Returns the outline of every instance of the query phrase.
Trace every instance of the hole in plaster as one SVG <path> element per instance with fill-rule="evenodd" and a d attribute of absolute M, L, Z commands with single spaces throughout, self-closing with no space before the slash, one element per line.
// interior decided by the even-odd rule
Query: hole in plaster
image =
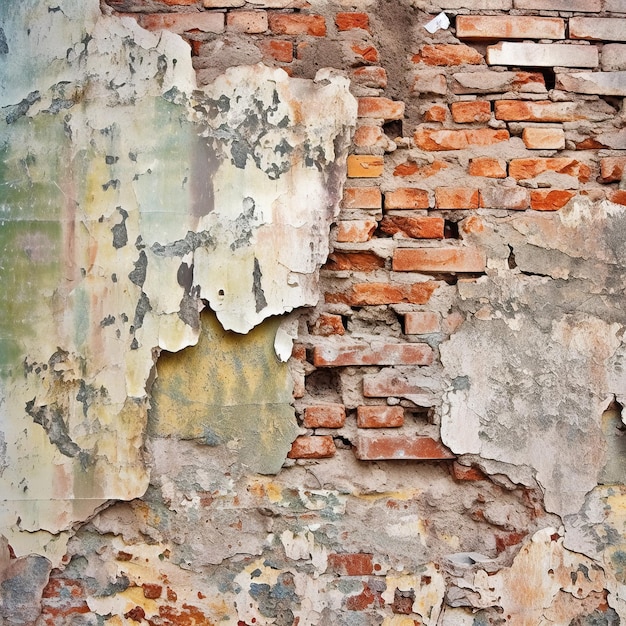
<path fill-rule="evenodd" d="M 459 239 L 459 231 L 458 222 L 450 221 L 445 219 L 444 226 L 444 238 L 449 239 Z"/>
<path fill-rule="evenodd" d="M 220 289 L 218 292 L 218 296 L 223 297 L 224 297 L 225 293 L 223 289 Z"/>
<path fill-rule="evenodd" d="M 509 269 L 514 269 L 518 266 L 517 265 L 513 248 L 511 245 L 508 246 L 510 251 L 508 258 L 508 265 Z"/>
<path fill-rule="evenodd" d="M 322 370 L 317 370 L 313 372 L 306 377 L 306 387 L 308 395 L 330 402 L 341 402 L 339 390 L 340 388 L 339 374 L 335 370 L 326 369 Z"/>
<path fill-rule="evenodd" d="M 402 120 L 393 120 L 386 123 L 382 126 L 383 131 L 387 137 L 393 140 L 399 137 L 403 137 L 403 125 Z"/>

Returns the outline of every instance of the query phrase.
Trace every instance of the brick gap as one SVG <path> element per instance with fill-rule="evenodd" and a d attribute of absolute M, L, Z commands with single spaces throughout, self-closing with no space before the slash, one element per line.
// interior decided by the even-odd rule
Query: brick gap
<path fill-rule="evenodd" d="M 403 124 L 402 120 L 393 120 L 383 124 L 382 129 L 385 135 L 389 138 L 393 140 L 403 136 Z"/>
<path fill-rule="evenodd" d="M 508 244 L 509 250 L 509 255 L 507 260 L 509 269 L 513 269 L 517 268 L 517 265 L 515 256 L 513 248 L 510 244 Z"/>
<path fill-rule="evenodd" d="M 447 220 L 447 218 L 444 222 L 444 239 L 460 239 L 459 227 L 457 221 Z"/>

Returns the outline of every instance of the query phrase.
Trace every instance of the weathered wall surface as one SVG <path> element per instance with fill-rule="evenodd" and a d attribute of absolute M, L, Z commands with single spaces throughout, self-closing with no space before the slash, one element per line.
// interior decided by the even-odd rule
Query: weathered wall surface
<path fill-rule="evenodd" d="M 3 314 L 0 324 L 0 623 L 39 626 L 148 624 L 409 625 L 610 625 L 626 620 L 626 448 L 623 442 L 625 290 L 626 6 L 618 0 L 439 0 L 108 0 L 102 3 L 67 0 L 0 5 L 0 180 Z"/>

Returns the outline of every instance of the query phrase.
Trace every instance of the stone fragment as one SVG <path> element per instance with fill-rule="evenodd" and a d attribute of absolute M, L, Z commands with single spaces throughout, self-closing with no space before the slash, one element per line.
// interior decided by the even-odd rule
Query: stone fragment
<path fill-rule="evenodd" d="M 396 249 L 393 256 L 393 267 L 394 271 L 441 272 L 464 272 L 479 273 L 485 271 L 486 263 L 485 253 L 481 250 L 469 248 L 449 247 L 445 248 L 423 248 L 419 249 L 403 248 Z"/>
<path fill-rule="evenodd" d="M 626 94 L 626 71 L 611 71 L 607 72 L 589 72 L 567 73 L 557 73 L 556 87 L 564 91 L 588 94 L 593 94 L 624 97 Z"/>
<path fill-rule="evenodd" d="M 620 19 L 616 17 L 599 18 L 599 17 L 590 18 L 586 17 L 571 17 L 569 20 L 569 36 L 573 39 L 582 39 L 608 41 L 626 41 L 626 19 Z"/>
<path fill-rule="evenodd" d="M 373 433 L 360 433 L 357 437 L 355 451 L 356 457 L 361 460 L 448 460 L 456 458 L 454 454 L 439 442 L 429 437 L 423 436 L 416 436 L 412 437 Z"/>
<path fill-rule="evenodd" d="M 473 16 L 459 15 L 456 20 L 456 36 L 460 39 L 483 39 L 487 40 L 504 39 L 565 39 L 565 27 L 564 20 L 560 18 L 549 18 L 530 16 Z"/>
<path fill-rule="evenodd" d="M 584 67 L 593 68 L 597 67 L 599 60 L 598 49 L 594 46 L 506 42 L 502 42 L 496 45 L 487 47 L 487 64 L 492 65 L 502 65 L 544 67 L 562 66 L 567 67 Z"/>
<path fill-rule="evenodd" d="M 536 72 L 500 72 L 483 70 L 474 72 L 459 72 L 452 75 L 453 81 L 451 87 L 451 91 L 456 94 L 479 94 L 509 92 L 530 93 L 547 93 L 543 74 Z"/>

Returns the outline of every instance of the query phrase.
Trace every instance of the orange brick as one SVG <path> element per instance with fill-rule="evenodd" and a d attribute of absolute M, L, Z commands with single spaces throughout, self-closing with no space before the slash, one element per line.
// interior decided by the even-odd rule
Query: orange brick
<path fill-rule="evenodd" d="M 395 190 L 386 192 L 384 202 L 385 209 L 389 210 L 394 209 L 425 209 L 429 208 L 429 203 L 428 192 L 422 189 L 412 188 L 400 188 Z"/>
<path fill-rule="evenodd" d="M 506 170 L 502 165 L 498 159 L 486 157 L 481 157 L 470 160 L 468 171 L 470 175 L 493 178 L 506 178 L 507 175 Z"/>
<path fill-rule="evenodd" d="M 355 29 L 361 29 L 369 31 L 369 18 L 368 14 L 360 12 L 342 12 L 336 14 L 335 22 L 339 31 L 345 31 Z"/>
<path fill-rule="evenodd" d="M 508 187 L 499 186 L 495 187 L 484 187 L 480 189 L 479 196 L 480 208 L 523 210 L 529 208 L 530 202 L 529 191 L 521 187 Z"/>
<path fill-rule="evenodd" d="M 350 220 L 337 223 L 336 238 L 337 242 L 351 242 L 356 243 L 368 241 L 374 232 L 377 226 L 377 222 L 374 220 Z"/>
<path fill-rule="evenodd" d="M 445 122 L 447 118 L 448 110 L 447 106 L 439 105 L 433 105 L 426 110 L 423 117 L 426 122 Z"/>
<path fill-rule="evenodd" d="M 377 49 L 373 46 L 366 44 L 356 43 L 351 44 L 351 49 L 354 54 L 363 61 L 369 63 L 378 63 L 379 59 L 379 54 Z"/>
<path fill-rule="evenodd" d="M 381 67 L 369 66 L 365 66 L 354 69 L 352 73 L 352 81 L 360 85 L 373 88 L 379 88 L 384 89 L 387 85 L 387 73 L 385 69 Z"/>
<path fill-rule="evenodd" d="M 277 40 L 264 40 L 257 43 L 258 46 L 265 56 L 279 62 L 285 63 L 289 63 L 293 61 L 293 45 L 291 41 Z"/>
<path fill-rule="evenodd" d="M 330 271 L 343 271 L 347 270 L 354 271 L 361 271 L 366 272 L 376 270 L 385 267 L 385 260 L 372 252 L 341 252 L 335 251 L 330 254 L 327 262 L 322 268 Z"/>
<path fill-rule="evenodd" d="M 611 202 L 622 205 L 626 205 L 626 190 L 611 190 L 607 192 L 607 199 Z"/>
<path fill-rule="evenodd" d="M 364 155 L 350 155 L 347 160 L 347 174 L 349 178 L 369 178 L 378 177 L 383 174 L 384 160 L 382 156 Z"/>
<path fill-rule="evenodd" d="M 437 208 L 442 209 L 477 209 L 479 204 L 479 198 L 478 189 L 459 187 L 439 187 L 435 189 L 435 203 Z"/>
<path fill-rule="evenodd" d="M 404 315 L 404 333 L 408 335 L 419 334 L 428 334 L 435 333 L 440 331 L 440 319 L 437 313 L 429 311 L 421 311 L 417 312 L 409 312 Z"/>
<path fill-rule="evenodd" d="M 473 15 L 469 16 L 456 16 L 456 36 L 460 39 L 488 40 L 503 39 L 547 39 L 556 40 L 565 38 L 565 27 L 564 20 L 560 18 L 525 16 L 484 16 Z"/>
<path fill-rule="evenodd" d="M 442 239 L 444 236 L 444 231 L 445 223 L 443 218 L 428 216 L 421 216 L 411 217 L 407 216 L 387 215 L 382 220 L 380 224 L 380 230 L 384 233 L 391 235 L 399 234 L 409 238 L 426 239 Z"/>
<path fill-rule="evenodd" d="M 313 356 L 313 364 L 317 367 L 333 367 L 371 365 L 428 365 L 432 364 L 434 357 L 433 349 L 428 345 L 423 343 L 410 343 L 401 344 L 393 343 L 374 346 L 367 344 L 324 345 L 314 347 Z"/>
<path fill-rule="evenodd" d="M 480 101 L 459 102 L 452 102 L 451 109 L 453 120 L 458 123 L 489 122 L 491 118 L 491 106 L 489 101 Z"/>
<path fill-rule="evenodd" d="M 262 10 L 246 10 L 242 11 L 228 11 L 226 18 L 227 29 L 236 32 L 252 34 L 261 33 L 265 32 L 268 28 L 268 21 L 267 12 Z"/>
<path fill-rule="evenodd" d="M 563 129 L 559 128 L 528 127 L 523 129 L 522 138 L 525 145 L 528 149 L 563 149 L 565 146 L 565 137 Z"/>
<path fill-rule="evenodd" d="M 530 101 L 510 100 L 504 100 L 502 101 L 496 101 L 494 107 L 495 118 L 499 120 L 508 121 L 560 122 L 569 122 L 587 119 L 583 109 L 577 102 Z"/>
<path fill-rule="evenodd" d="M 390 99 L 382 97 L 362 97 L 358 99 L 358 117 L 367 117 L 378 118 L 388 120 L 395 120 L 402 119 L 404 115 L 405 106 L 404 102 L 398 101 L 394 101 Z"/>
<path fill-rule="evenodd" d="M 380 190 L 376 187 L 354 187 L 352 188 L 345 188 L 342 203 L 343 209 L 354 209 L 358 208 L 369 209 L 377 209 L 382 207 L 382 195 Z"/>
<path fill-rule="evenodd" d="M 353 306 L 363 306 L 405 303 L 416 304 L 426 304 L 437 287 L 437 283 L 430 281 L 406 284 L 398 283 L 355 283 L 350 289 L 339 292 L 325 294 L 325 302 L 330 303 L 341 303 Z"/>
<path fill-rule="evenodd" d="M 271 13 L 269 16 L 269 27 L 273 33 L 285 35 L 309 35 L 318 37 L 322 37 L 326 35 L 326 25 L 324 17 L 320 15 L 308 14 L 295 14 Z"/>
<path fill-rule="evenodd" d="M 341 316 L 333 314 L 321 314 L 310 329 L 310 332 L 315 335 L 322 336 L 343 335 L 345 334 L 345 330 Z"/>
<path fill-rule="evenodd" d="M 290 451 L 287 456 L 292 459 L 312 459 L 332 457 L 336 453 L 336 448 L 332 436 L 303 436 L 297 437 L 293 443 Z"/>
<path fill-rule="evenodd" d="M 437 66 L 456 66 L 466 64 L 476 65 L 484 62 L 484 57 L 476 50 L 469 46 L 461 44 L 436 44 L 423 46 L 420 52 L 412 57 L 412 61 L 416 63 L 424 62 L 426 65 Z"/>
<path fill-rule="evenodd" d="M 497 130 L 488 128 L 459 130 L 450 130 L 426 128 L 421 127 L 417 129 L 414 135 L 414 142 L 418 148 L 429 151 L 458 150 L 467 148 L 471 146 L 486 146 L 495 144 L 503 141 L 507 141 L 510 138 L 508 130 Z"/>
<path fill-rule="evenodd" d="M 200 12 L 194 12 L 192 13 L 160 13 L 142 14 L 140 20 L 142 27 L 148 30 L 169 30 L 178 34 L 195 30 L 203 32 L 220 33 L 224 31 L 224 13 Z"/>
<path fill-rule="evenodd" d="M 478 249 L 468 248 L 458 248 L 449 247 L 445 248 L 398 248 L 394 253 L 392 263 L 393 271 L 442 272 L 468 272 L 473 273 L 484 272 L 486 268 L 486 258 L 484 252 Z"/>
<path fill-rule="evenodd" d="M 361 460 L 451 460 L 456 458 L 454 454 L 439 442 L 429 437 L 421 436 L 392 435 L 380 433 L 361 433 L 357 436 L 355 452 L 356 457 Z"/>
<path fill-rule="evenodd" d="M 303 424 L 304 428 L 340 428 L 344 426 L 346 417 L 345 408 L 343 404 L 330 404 L 326 405 L 310 406 L 305 408 Z"/>
<path fill-rule="evenodd" d="M 432 163 L 420 167 L 416 162 L 410 160 L 396 166 L 393 173 L 394 176 L 406 177 L 411 176 L 422 178 L 428 178 L 449 167 L 447 162 L 440 160 L 436 160 Z"/>
<path fill-rule="evenodd" d="M 576 194 L 576 192 L 567 190 L 541 189 L 539 190 L 531 190 L 531 208 L 535 210 L 544 211 L 553 211 L 558 210 L 567 204 Z"/>
<path fill-rule="evenodd" d="M 455 461 L 452 463 L 451 472 L 454 479 L 461 481 L 470 481 L 485 480 L 486 478 L 482 471 L 475 467 L 462 465 Z"/>
<path fill-rule="evenodd" d="M 622 180 L 626 166 L 626 156 L 622 157 L 607 157 L 600 159 L 600 182 L 604 183 L 617 182 Z"/>
<path fill-rule="evenodd" d="M 556 157 L 552 158 L 542 158 L 514 159 L 509 162 L 509 175 L 518 180 L 534 178 L 544 172 L 551 171 L 576 177 L 581 182 L 586 182 L 589 180 L 591 173 L 590 167 L 576 159 L 564 157 Z"/>
<path fill-rule="evenodd" d="M 360 428 L 394 428 L 401 427 L 404 423 L 404 409 L 399 406 L 371 406 L 361 406 L 357 407 L 357 426 Z"/>
<path fill-rule="evenodd" d="M 360 147 L 371 147 L 377 144 L 383 138 L 383 132 L 381 128 L 377 126 L 364 125 L 357 128 L 353 140 L 355 146 Z"/>

